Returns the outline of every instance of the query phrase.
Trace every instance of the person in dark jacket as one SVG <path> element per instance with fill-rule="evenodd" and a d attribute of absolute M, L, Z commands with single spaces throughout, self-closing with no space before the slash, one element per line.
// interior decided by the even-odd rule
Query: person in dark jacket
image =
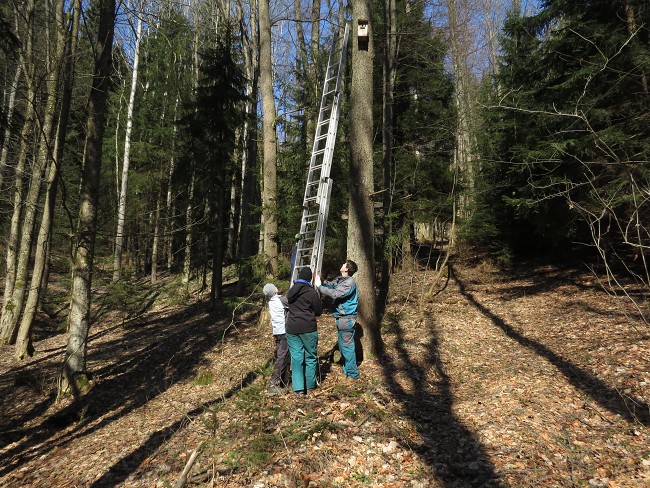
<path fill-rule="evenodd" d="M 316 317 L 321 315 L 322 309 L 320 297 L 312 285 L 312 271 L 306 267 L 302 267 L 298 273 L 298 278 L 288 292 L 287 297 L 289 306 L 285 325 L 287 341 L 291 358 L 292 374 L 292 383 L 295 394 L 304 394 L 316 387 L 318 334 Z"/>

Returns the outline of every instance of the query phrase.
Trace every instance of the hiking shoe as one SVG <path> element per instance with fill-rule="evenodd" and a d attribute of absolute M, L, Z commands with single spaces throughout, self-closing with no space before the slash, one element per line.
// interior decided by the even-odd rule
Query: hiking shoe
<path fill-rule="evenodd" d="M 277 385 L 270 385 L 267 391 L 267 395 L 272 396 L 282 394 L 284 393 L 284 389 Z"/>

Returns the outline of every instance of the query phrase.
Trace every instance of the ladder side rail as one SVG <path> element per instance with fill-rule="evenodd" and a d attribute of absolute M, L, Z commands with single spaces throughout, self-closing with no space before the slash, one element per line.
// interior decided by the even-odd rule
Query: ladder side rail
<path fill-rule="evenodd" d="M 325 242 L 327 222 L 329 211 L 329 204 L 333 180 L 329 177 L 324 179 L 322 186 L 322 203 L 318 218 L 317 230 L 314 241 L 314 250 L 311 261 L 311 267 L 315 270 L 315 274 L 321 274 L 324 248 Z"/>
<path fill-rule="evenodd" d="M 341 31 L 335 33 L 330 50 L 324 79 L 322 96 L 307 176 L 307 181 L 303 201 L 303 208 L 300 232 L 302 237 L 298 242 L 291 283 L 297 279 L 299 269 L 308 266 L 318 273 L 321 271 L 327 221 L 331 191 L 331 178 L 329 178 L 340 110 L 340 92 L 343 68 L 347 50 L 347 42 L 349 31 L 349 24 L 345 23 L 342 48 L 337 47 Z M 316 181 L 318 185 L 316 196 L 313 193 Z M 329 84 L 335 80 L 334 89 L 330 89 Z M 334 67 L 336 67 L 336 77 L 332 76 Z M 320 146 L 325 139 L 325 147 Z M 313 215 L 318 217 L 313 221 Z"/>

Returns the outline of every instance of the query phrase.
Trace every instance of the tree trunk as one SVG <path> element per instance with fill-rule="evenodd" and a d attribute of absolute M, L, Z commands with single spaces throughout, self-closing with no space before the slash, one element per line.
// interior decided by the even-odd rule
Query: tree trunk
<path fill-rule="evenodd" d="M 307 101 L 308 105 L 306 111 L 307 116 L 306 131 L 306 144 L 308 154 L 311 154 L 318 115 L 318 110 L 319 106 L 318 99 L 318 95 L 320 86 L 319 77 L 320 70 L 319 70 L 320 24 L 320 18 L 321 0 L 313 0 L 312 6 L 311 29 L 311 42 L 310 46 L 311 56 L 311 64 L 304 66 L 306 77 L 305 81 L 307 90 Z"/>
<path fill-rule="evenodd" d="M 90 312 L 92 277 L 96 231 L 96 223 L 102 153 L 103 136 L 106 123 L 107 101 L 110 79 L 115 16 L 115 0 L 99 0 L 99 23 L 97 40 L 95 44 L 95 64 L 92 87 L 89 97 L 87 131 L 81 185 L 81 197 L 73 263 L 74 270 L 67 344 L 61 380 L 59 386 L 59 396 L 65 395 L 71 388 L 76 399 L 80 395 L 77 382 L 85 373 L 88 332 L 90 327 Z"/>
<path fill-rule="evenodd" d="M 21 223 L 23 214 L 24 194 L 24 175 L 31 143 L 35 113 L 36 94 L 34 84 L 34 72 L 35 72 L 33 39 L 34 33 L 33 28 L 35 7 L 33 1 L 29 1 L 26 5 L 25 13 L 19 13 L 26 20 L 25 25 L 26 33 L 22 42 L 25 50 L 20 52 L 20 62 L 23 66 L 27 88 L 26 99 L 26 111 L 23 125 L 21 131 L 20 148 L 15 173 L 14 203 L 7 244 L 6 271 L 3 306 L 0 318 L 0 344 L 14 343 L 16 329 L 15 327 L 17 319 L 15 315 L 20 312 L 18 304 L 14 303 L 14 291 L 18 274 L 18 250 L 21 237 Z"/>
<path fill-rule="evenodd" d="M 159 243 L 160 239 L 159 235 L 160 225 L 161 201 L 161 195 L 159 192 L 156 201 L 156 208 L 154 216 L 154 231 L 152 247 L 151 258 L 151 269 L 150 280 L 151 284 L 155 284 L 157 281 L 157 274 L 159 247 Z"/>
<path fill-rule="evenodd" d="M 449 32 L 450 36 L 451 58 L 454 71 L 455 91 L 455 102 L 457 111 L 456 142 L 456 149 L 454 157 L 454 171 L 457 172 L 461 189 L 459 193 L 457 209 L 460 217 L 467 219 L 470 215 L 476 168 L 478 161 L 476 135 L 473 128 L 475 116 L 470 85 L 470 71 L 466 63 L 469 52 L 469 48 L 464 29 L 467 24 L 465 20 L 461 21 L 458 17 L 458 12 L 456 0 L 448 0 Z"/>
<path fill-rule="evenodd" d="M 3 177 L 7 164 L 8 153 L 11 137 L 11 127 L 15 102 L 16 93 L 22 72 L 22 67 L 19 62 L 16 66 L 16 71 L 14 76 L 14 80 L 9 89 L 9 96 L 6 109 L 6 119 L 5 121 L 6 125 L 3 140 L 2 147 L 0 151 L 0 191 L 2 191 Z"/>
<path fill-rule="evenodd" d="M 245 32 L 241 33 L 242 38 L 248 38 L 248 44 L 243 46 L 244 62 L 247 80 L 246 88 L 248 97 L 246 108 L 247 120 L 244 127 L 244 137 L 242 157 L 242 178 L 241 217 L 239 241 L 239 260 L 237 294 L 241 295 L 244 291 L 245 282 L 244 277 L 251 276 L 250 265 L 247 259 L 253 255 L 252 208 L 256 186 L 256 181 L 254 175 L 254 170 L 257 159 L 257 109 L 259 67 L 257 54 L 258 50 L 257 30 L 253 29 L 249 37 Z M 250 24 L 253 26 L 257 25 L 257 11 L 252 6 Z M 243 8 L 240 1 L 237 4 L 239 18 L 243 19 Z M 245 25 L 241 21 L 239 25 Z"/>
<path fill-rule="evenodd" d="M 46 104 L 40 129 L 40 141 L 34 161 L 30 178 L 29 188 L 23 204 L 22 222 L 14 285 L 10 300 L 12 307 L 5 307 L 0 322 L 0 328 L 5 331 L 10 342 L 15 336 L 19 319 L 23 310 L 29 276 L 29 264 L 34 237 L 33 231 L 39 206 L 39 201 L 43 179 L 43 175 L 52 158 L 53 152 L 53 129 L 57 105 L 57 91 L 59 82 L 60 64 L 63 58 L 65 44 L 62 39 L 57 45 L 53 63 L 48 64 L 57 68 L 50 74 L 46 83 Z M 28 12 L 34 9 L 33 2 L 29 3 Z"/>
<path fill-rule="evenodd" d="M 383 218 L 382 226 L 383 230 L 382 239 L 381 270 L 381 291 L 387 291 L 389 282 L 391 258 L 387 253 L 387 239 L 392 233 L 390 217 L 392 200 L 392 185 L 393 145 L 394 138 L 393 131 L 393 109 L 394 87 L 396 75 L 397 45 L 397 27 L 396 0 L 385 0 L 384 9 L 386 32 L 385 50 L 383 60 L 383 106 L 382 129 L 383 150 L 382 201 Z"/>
<path fill-rule="evenodd" d="M 276 214 L 277 210 L 276 192 L 277 188 L 277 153 L 276 112 L 273 89 L 271 51 L 271 26 L 269 8 L 269 0 L 260 0 L 259 7 L 260 40 L 259 44 L 260 84 L 262 96 L 263 112 L 263 191 L 262 198 L 264 223 L 263 228 L 264 235 L 263 246 L 265 260 L 268 265 L 267 272 L 273 277 L 277 277 L 278 267 L 278 253 L 277 236 L 278 230 Z"/>
<path fill-rule="evenodd" d="M 20 238 L 20 226 L 24 193 L 24 184 L 23 180 L 29 148 L 29 138 L 33 129 L 34 109 L 34 91 L 28 86 L 26 117 L 21 132 L 21 144 L 15 172 L 14 204 L 7 243 L 5 284 L 3 306 L 0 318 L 0 344 L 14 343 L 15 337 L 15 329 L 11 327 L 13 321 L 8 317 L 4 320 L 5 314 L 12 314 L 16 307 L 12 299 L 16 279 L 18 258 L 18 246 Z"/>
<path fill-rule="evenodd" d="M 216 209 L 213 210 L 216 217 L 215 230 L 213 237 L 213 261 L 210 300 L 212 310 L 218 310 L 222 298 L 223 282 L 224 243 L 224 233 L 225 223 L 229 213 L 225 210 L 229 205 L 227 195 L 230 195 L 225 191 L 225 187 L 217 194 Z"/>
<path fill-rule="evenodd" d="M 384 350 L 380 332 L 375 293 L 374 250 L 374 208 L 370 195 L 374 192 L 373 175 L 373 61 L 374 53 L 373 40 L 374 26 L 370 0 L 352 0 L 353 23 L 355 27 L 360 18 L 368 21 L 369 39 L 365 46 L 358 42 L 356 32 L 353 37 L 352 52 L 352 70 L 350 112 L 350 120 L 354 121 L 350 128 L 350 151 L 349 212 L 347 247 L 348 257 L 356 262 L 359 268 L 355 276 L 359 290 L 359 321 L 369 333 L 373 352 L 378 355 Z"/>
<path fill-rule="evenodd" d="M 177 96 L 174 104 L 173 121 L 173 131 L 172 148 L 169 167 L 167 183 L 166 208 L 165 234 L 167 258 L 167 269 L 170 270 L 173 264 L 173 246 L 174 224 L 174 218 L 175 208 L 173 204 L 173 176 L 175 169 L 175 160 L 176 138 L 177 131 L 176 118 L 177 110 L 179 102 L 179 96 Z"/>
<path fill-rule="evenodd" d="M 130 160 L 131 137 L 133 121 L 133 114 L 137 84 L 139 59 L 139 55 L 142 33 L 142 15 L 138 15 L 133 65 L 132 78 L 129 101 L 127 109 L 127 116 L 125 138 L 121 185 L 119 196 L 117 226 L 115 246 L 115 252 L 113 272 L 113 283 L 119 281 L 122 268 L 123 237 L 125 217 L 128 180 L 128 175 Z"/>
<path fill-rule="evenodd" d="M 240 221 L 242 184 L 243 179 L 242 168 L 241 166 L 234 171 L 231 179 L 230 192 L 230 216 L 228 230 L 228 239 L 226 249 L 226 256 L 231 260 L 235 258 L 237 251 L 237 247 L 239 232 L 239 225 Z M 244 128 L 237 130 L 237 149 L 233 158 L 234 161 L 240 160 L 241 154 L 245 149 L 242 143 L 243 139 L 243 135 L 247 129 L 246 122 Z"/>
<path fill-rule="evenodd" d="M 191 260 L 192 238 L 193 225 L 192 218 L 192 211 L 194 192 L 195 180 L 194 167 L 192 170 L 189 189 L 188 202 L 186 209 L 186 224 L 185 247 L 182 282 L 185 287 L 186 293 L 189 293 L 189 284 L 191 276 Z"/>
<path fill-rule="evenodd" d="M 31 344 L 31 333 L 33 322 L 44 286 L 44 278 L 50 253 L 50 244 L 59 170 L 62 159 L 72 94 L 72 87 L 74 76 L 74 58 L 76 51 L 80 9 L 80 0 L 76 0 L 73 6 L 72 19 L 72 30 L 68 37 L 64 23 L 64 12 L 65 4 L 63 0 L 58 0 L 56 6 L 57 44 L 54 60 L 54 66 L 64 66 L 64 72 L 59 75 L 59 70 L 50 80 L 50 97 L 54 98 L 57 91 L 59 77 L 63 76 L 64 80 L 62 93 L 58 127 L 54 146 L 53 159 L 49 160 L 47 170 L 45 203 L 38 234 L 31 281 L 23 315 L 19 326 L 16 343 L 15 354 L 16 358 L 20 360 L 32 355 L 33 351 Z M 68 43 L 68 51 L 66 54 L 66 43 Z"/>

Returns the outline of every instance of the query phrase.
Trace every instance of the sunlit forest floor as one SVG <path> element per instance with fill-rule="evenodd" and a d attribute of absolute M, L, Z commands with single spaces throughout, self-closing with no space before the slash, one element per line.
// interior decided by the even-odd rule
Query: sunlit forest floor
<path fill-rule="evenodd" d="M 196 295 L 188 306 L 157 298 L 150 310 L 127 320 L 109 311 L 99 317 L 91 332 L 88 362 L 94 377 L 81 410 L 69 400 L 55 403 L 56 373 L 62 362 L 65 334 L 40 333 L 35 357 L 26 363 L 13 363 L 11 347 L 3 346 L 0 356 L 0 487 L 153 487 L 176 486 L 186 468 L 186 486 L 344 486 L 429 487 L 500 486 L 524 487 L 557 486 L 629 487 L 650 486 L 650 331 L 629 303 L 606 294 L 588 272 L 547 266 L 521 267 L 505 275 L 485 265 L 455 266 L 441 292 L 427 302 L 420 300 L 432 281 L 433 271 L 401 272 L 393 276 L 382 328 L 386 351 L 380 358 L 370 354 L 367 329 L 363 341 L 362 380 L 351 384 L 343 381 L 337 362 L 335 323 L 328 313 L 320 319 L 321 386 L 307 398 L 266 395 L 273 351 L 269 324 L 260 321 L 261 296 L 250 297 L 245 306 L 235 307 L 230 299 L 221 315 L 209 314 L 207 302 Z"/>

